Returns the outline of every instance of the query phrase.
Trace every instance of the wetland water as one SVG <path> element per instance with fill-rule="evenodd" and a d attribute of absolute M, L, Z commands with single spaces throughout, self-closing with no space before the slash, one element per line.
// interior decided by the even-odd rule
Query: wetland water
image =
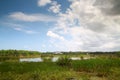
<path fill-rule="evenodd" d="M 44 60 L 44 59 L 40 57 L 38 58 L 20 58 L 19 61 L 22 62 L 43 62 Z M 60 57 L 52 57 L 51 60 L 52 62 L 56 62 L 59 58 Z M 79 57 L 72 57 L 69 59 L 74 60 L 81 60 L 81 58 Z M 84 59 L 92 59 L 90 57 L 88 58 L 89 57 L 84 57 Z"/>

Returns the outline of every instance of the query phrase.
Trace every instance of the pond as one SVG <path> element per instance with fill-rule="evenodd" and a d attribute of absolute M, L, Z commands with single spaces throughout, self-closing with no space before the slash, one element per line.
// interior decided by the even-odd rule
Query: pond
<path fill-rule="evenodd" d="M 43 62 L 45 60 L 43 59 L 39 57 L 40 58 L 22 58 L 18 60 L 21 62 Z M 51 60 L 52 62 L 56 62 L 60 57 L 52 57 Z M 81 58 L 79 57 L 72 57 L 69 59 L 74 60 L 81 60 Z M 82 59 L 90 59 L 92 58 L 85 57 Z"/>
<path fill-rule="evenodd" d="M 43 61 L 42 58 L 22 58 L 18 61 L 23 62 L 42 62 Z"/>
<path fill-rule="evenodd" d="M 22 58 L 18 60 L 21 62 L 43 62 L 45 60 L 41 58 Z M 55 57 L 51 58 L 52 63 L 53 62 L 56 62 L 59 58 L 60 57 Z"/>
<path fill-rule="evenodd" d="M 52 60 L 52 62 L 56 62 L 59 58 L 60 57 L 53 57 Z"/>

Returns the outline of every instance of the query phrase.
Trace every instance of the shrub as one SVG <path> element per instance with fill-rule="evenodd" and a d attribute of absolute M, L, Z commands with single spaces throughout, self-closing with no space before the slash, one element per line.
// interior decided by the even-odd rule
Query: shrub
<path fill-rule="evenodd" d="M 59 58 L 57 62 L 56 61 L 57 65 L 62 66 L 71 66 L 71 64 L 72 60 L 68 57 L 67 56 Z"/>

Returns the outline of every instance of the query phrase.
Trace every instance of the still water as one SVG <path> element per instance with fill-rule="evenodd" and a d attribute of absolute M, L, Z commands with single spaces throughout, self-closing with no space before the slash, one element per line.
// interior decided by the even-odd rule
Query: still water
<path fill-rule="evenodd" d="M 18 61 L 23 62 L 42 62 L 43 61 L 42 58 L 22 58 Z"/>
<path fill-rule="evenodd" d="M 41 58 L 22 58 L 18 61 L 23 62 L 43 62 L 45 60 Z M 52 62 L 56 62 L 59 58 L 60 57 L 55 57 L 51 58 L 51 60 Z M 74 60 L 81 60 L 81 58 L 79 57 L 72 57 L 69 59 Z M 85 57 L 87 58 L 83 58 L 86 59 L 91 59 L 89 58 Z"/>

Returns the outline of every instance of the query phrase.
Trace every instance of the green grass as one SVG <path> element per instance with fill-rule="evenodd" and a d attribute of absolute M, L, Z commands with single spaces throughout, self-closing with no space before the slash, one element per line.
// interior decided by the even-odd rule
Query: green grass
<path fill-rule="evenodd" d="M 36 71 L 47 71 L 60 70 L 61 71 L 62 70 L 66 70 L 66 68 L 61 67 L 55 64 L 56 63 L 48 62 L 34 62 L 36 63 L 32 62 L 11 62 L 13 63 L 9 62 L 5 62 L 5 63 L 0 64 L 0 72 L 11 72 L 20 73 L 24 73 Z"/>
<path fill-rule="evenodd" d="M 103 76 L 101 77 L 112 75 L 112 72 L 114 75 L 114 70 L 112 69 L 120 69 L 120 59 L 91 59 L 89 60 L 85 60 L 77 61 L 73 61 L 73 62 L 72 66 L 75 71 L 80 72 L 94 73 L 98 76 Z M 120 73 L 119 71 L 115 71 L 119 73 Z"/>
<path fill-rule="evenodd" d="M 52 62 L 20 62 L 4 62 L 0 64 L 0 80 L 69 80 L 73 78 L 73 79 L 80 80 L 119 80 L 120 78 L 120 59 L 115 58 L 107 59 L 103 59 L 98 58 L 100 59 L 81 60 L 71 61 L 71 66 L 67 65 L 63 66 L 59 65 L 56 61 L 56 63 Z"/>
<path fill-rule="evenodd" d="M 55 64 L 57 63 L 49 62 L 42 62 L 38 63 L 40 62 L 35 63 L 33 62 L 28 63 L 22 62 L 24 63 L 13 62 L 15 63 L 11 62 L 13 63 L 7 62 L 0 64 L 0 80 L 62 80 L 60 79 L 65 80 L 67 78 L 74 76 L 75 76 L 75 72 L 74 71 L 70 71 L 67 67 L 62 67 Z M 19 78 L 21 79 L 18 79 Z"/>
<path fill-rule="evenodd" d="M 19 57 L 11 56 L 0 56 L 0 62 L 15 62 L 19 61 Z"/>

